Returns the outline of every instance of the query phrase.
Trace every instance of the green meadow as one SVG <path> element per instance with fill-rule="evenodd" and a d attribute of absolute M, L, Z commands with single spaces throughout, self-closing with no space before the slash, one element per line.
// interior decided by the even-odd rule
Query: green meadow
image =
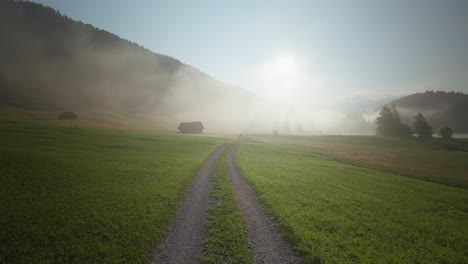
<path fill-rule="evenodd" d="M 253 136 L 254 140 L 283 145 L 304 147 L 316 153 L 344 163 L 390 172 L 397 174 L 433 182 L 464 188 L 468 188 L 468 139 L 456 139 L 446 140 L 439 138 L 426 139 L 410 138 L 400 138 L 369 136 L 259 136 Z"/>
<path fill-rule="evenodd" d="M 263 206 L 308 263 L 468 263 L 468 191 L 466 184 L 468 141 L 414 140 L 367 137 L 280 137 L 253 138 L 264 142 L 242 142 L 235 159 L 248 180 L 257 191 Z M 0 263 L 39 263 L 43 262 L 72 263 L 145 263 L 165 237 L 168 227 L 198 170 L 209 155 L 227 140 L 213 138 L 143 133 L 8 121 L 0 121 Z M 209 235 L 205 243 L 205 263 L 253 263 L 253 257 L 248 247 L 244 225 L 226 166 L 226 152 L 216 163 L 211 181 L 211 206 L 207 223 Z"/>
<path fill-rule="evenodd" d="M 318 154 L 315 149 L 303 146 L 265 143 L 243 143 L 236 156 L 238 163 L 246 177 L 258 192 L 262 204 L 278 224 L 284 235 L 292 242 L 308 263 L 468 263 L 468 190 L 416 179 L 395 174 L 348 164 Z M 421 163 L 427 162 L 422 158 Z"/>
<path fill-rule="evenodd" d="M 40 263 L 44 262 L 69 263 L 146 263 L 157 246 L 164 238 L 168 227 L 193 178 L 205 160 L 224 141 L 219 139 L 170 135 L 157 135 L 73 127 L 60 127 L 10 121 L 0 121 L 0 263 Z"/>

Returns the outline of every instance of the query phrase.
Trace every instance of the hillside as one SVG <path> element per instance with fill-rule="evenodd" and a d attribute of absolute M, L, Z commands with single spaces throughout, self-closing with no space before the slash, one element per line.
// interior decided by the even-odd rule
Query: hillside
<path fill-rule="evenodd" d="M 413 94 L 393 101 L 397 106 L 403 121 L 408 124 L 412 124 L 414 120 L 414 116 L 420 111 L 426 118 L 428 122 L 432 125 L 436 132 L 442 127 L 447 126 L 453 129 L 457 133 L 468 133 L 468 95 L 466 94 L 453 92 L 433 91 L 428 91 L 421 93 Z"/>
<path fill-rule="evenodd" d="M 204 120 L 218 126 L 232 125 L 233 121 L 252 113 L 253 104 L 258 100 L 255 96 L 237 87 L 220 82 L 194 68 L 166 55 L 158 54 L 108 32 L 69 18 L 52 9 L 36 3 L 11 1 L 0 1 L 0 58 L 0 106 L 27 109 L 59 111 L 65 110 L 80 111 L 100 111 L 116 113 L 133 114 L 155 117 L 173 118 L 174 123 L 184 120 Z M 219 113 L 227 113 L 221 118 Z M 235 112 L 235 116 L 228 115 Z"/>

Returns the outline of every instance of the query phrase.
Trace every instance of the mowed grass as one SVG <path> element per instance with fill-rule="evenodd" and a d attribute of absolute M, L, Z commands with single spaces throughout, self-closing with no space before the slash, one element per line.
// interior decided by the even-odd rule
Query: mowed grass
<path fill-rule="evenodd" d="M 244 224 L 242 216 L 236 202 L 236 198 L 227 167 L 227 159 L 228 149 L 218 160 L 215 167 L 211 182 L 211 189 L 210 194 L 212 203 L 209 212 L 208 225 L 209 237 L 205 242 L 206 250 L 204 254 L 204 263 L 254 263 L 253 255 L 249 249 L 246 234 L 246 228 Z"/>
<path fill-rule="evenodd" d="M 257 140 L 280 144 L 306 147 L 317 153 L 345 163 L 381 170 L 411 177 L 458 187 L 468 188 L 468 140 L 462 139 L 445 140 L 440 138 L 428 139 L 416 139 L 388 138 L 372 136 L 255 136 Z"/>
<path fill-rule="evenodd" d="M 145 263 L 165 236 L 169 224 L 195 175 L 205 160 L 223 141 L 218 139 L 169 135 L 149 135 L 126 132 L 68 127 L 61 127 L 4 121 L 0 123 L 0 263 Z"/>
<path fill-rule="evenodd" d="M 284 234 L 291 240 L 309 263 L 468 263 L 468 190 L 429 182 L 342 163 L 313 153 L 310 149 L 275 145 L 263 143 L 243 143 L 237 154 L 237 161 L 244 174 L 258 192 L 262 203 L 269 213 L 275 218 Z"/>

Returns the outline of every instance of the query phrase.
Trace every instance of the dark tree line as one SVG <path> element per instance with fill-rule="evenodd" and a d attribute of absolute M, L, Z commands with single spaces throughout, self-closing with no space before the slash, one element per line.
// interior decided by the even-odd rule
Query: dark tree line
<path fill-rule="evenodd" d="M 389 137 L 411 137 L 415 135 L 420 138 L 431 138 L 434 132 L 432 127 L 425 118 L 422 113 L 418 113 L 414 118 L 414 122 L 411 128 L 407 125 L 402 122 L 399 114 L 394 103 L 391 107 L 385 106 L 382 108 L 376 120 L 377 127 L 376 129 L 377 135 L 382 136 Z M 439 130 L 439 135 L 444 138 L 452 138 L 453 132 L 449 127 L 445 127 Z"/>
<path fill-rule="evenodd" d="M 460 92 L 430 91 L 427 91 L 422 93 L 418 93 L 406 96 L 393 101 L 397 105 L 399 109 L 405 109 L 406 111 L 401 113 L 402 121 L 409 123 L 413 121 L 413 116 L 404 113 L 427 113 L 431 112 L 431 116 L 426 116 L 427 121 L 435 128 L 441 128 L 447 126 L 457 133 L 468 133 L 468 95 Z"/>

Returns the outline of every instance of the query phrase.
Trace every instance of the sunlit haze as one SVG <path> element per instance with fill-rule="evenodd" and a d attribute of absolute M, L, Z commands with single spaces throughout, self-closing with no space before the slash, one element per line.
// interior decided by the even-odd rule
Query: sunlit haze
<path fill-rule="evenodd" d="M 66 15 L 112 32 L 146 47 L 155 52 L 166 54 L 196 67 L 220 80 L 228 82 L 272 100 L 289 104 L 294 103 L 300 106 L 311 107 L 334 104 L 346 98 L 364 96 L 370 99 L 397 96 L 428 90 L 468 91 L 468 1 L 459 0 L 437 1 L 432 0 L 402 1 L 175 1 L 77 1 L 41 0 L 40 2 L 57 9 Z"/>
<path fill-rule="evenodd" d="M 0 0 L 0 263 L 213 263 L 468 263 L 468 0 Z"/>

